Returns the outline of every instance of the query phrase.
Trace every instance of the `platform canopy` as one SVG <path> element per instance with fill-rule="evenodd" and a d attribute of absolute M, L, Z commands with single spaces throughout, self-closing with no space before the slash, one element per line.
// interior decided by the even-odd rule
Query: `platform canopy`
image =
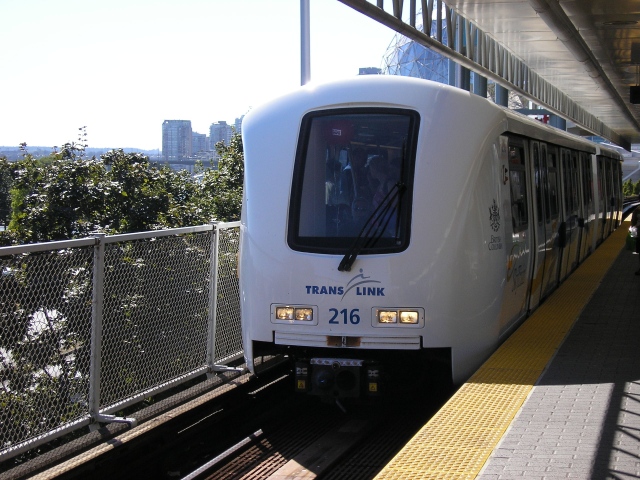
<path fill-rule="evenodd" d="M 640 85 L 640 4 L 637 0 L 444 0 L 338 0 L 345 4 L 402 34 L 449 57 L 463 66 L 511 90 L 517 91 L 537 104 L 578 125 L 587 132 L 603 137 L 627 149 L 633 144 L 640 143 L 640 105 L 630 101 L 640 102 L 640 86 L 637 92 L 639 98 L 632 98 L 636 92 L 633 87 Z M 438 38 L 439 33 L 432 31 L 433 20 L 440 16 L 447 26 L 448 39 Z"/>

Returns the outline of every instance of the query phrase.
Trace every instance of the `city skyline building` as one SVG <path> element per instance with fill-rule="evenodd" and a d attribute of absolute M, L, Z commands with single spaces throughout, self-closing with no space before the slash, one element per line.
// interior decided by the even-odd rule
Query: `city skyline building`
<path fill-rule="evenodd" d="M 193 134 L 190 120 L 165 120 L 162 125 L 162 157 L 164 161 L 169 163 L 182 161 L 192 156 L 193 148 Z"/>
<path fill-rule="evenodd" d="M 234 128 L 235 126 L 235 131 L 239 134 L 243 133 L 242 132 L 242 123 L 244 118 L 244 114 L 240 117 L 235 119 Z"/>
<path fill-rule="evenodd" d="M 226 145 L 230 143 L 231 138 L 233 134 L 233 130 L 232 126 L 225 121 L 218 121 L 210 125 L 209 131 L 209 135 L 211 150 L 215 150 L 215 144 L 221 141 Z"/>
<path fill-rule="evenodd" d="M 196 155 L 201 152 L 205 152 L 209 150 L 208 138 L 206 134 L 196 133 L 198 132 L 192 132 L 192 155 Z"/>
<path fill-rule="evenodd" d="M 184 168 L 184 164 L 192 165 L 194 161 L 202 161 L 206 164 L 217 165 L 218 157 L 215 146 L 219 141 L 228 146 L 234 133 L 241 133 L 243 116 L 235 119 L 234 125 L 230 125 L 225 121 L 220 121 L 210 124 L 209 135 L 193 131 L 190 120 L 164 120 L 162 127 L 162 152 L 159 156 L 165 163 L 169 163 L 175 168 Z"/>

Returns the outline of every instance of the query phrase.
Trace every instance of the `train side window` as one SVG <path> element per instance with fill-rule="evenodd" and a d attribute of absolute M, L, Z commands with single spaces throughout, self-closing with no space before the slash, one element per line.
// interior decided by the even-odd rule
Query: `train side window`
<path fill-rule="evenodd" d="M 547 145 L 541 142 L 540 149 L 541 173 L 541 180 L 543 196 L 543 202 L 544 208 L 545 218 L 546 224 L 551 222 L 550 200 L 549 173 L 548 162 Z"/>
<path fill-rule="evenodd" d="M 511 207 L 513 230 L 516 233 L 526 230 L 528 226 L 528 212 L 527 207 L 528 203 L 527 196 L 526 173 L 525 165 L 524 146 L 519 144 L 512 144 L 510 141 L 509 148 L 510 187 L 511 199 Z"/>
<path fill-rule="evenodd" d="M 584 152 L 580 154 L 581 162 L 583 166 L 583 176 L 582 181 L 583 189 L 584 205 L 591 209 L 593 201 L 593 190 L 591 186 L 593 181 L 592 177 L 592 173 L 590 161 L 590 156 Z"/>
<path fill-rule="evenodd" d="M 612 211 L 613 201 L 613 176 L 612 165 L 609 159 L 606 163 L 606 179 L 607 209 L 610 213 Z"/>
<path fill-rule="evenodd" d="M 563 180 L 564 194 L 564 203 L 566 215 L 570 216 L 573 209 L 573 192 L 574 188 L 572 182 L 572 166 L 570 160 L 570 152 L 566 150 L 562 150 L 562 155 Z"/>
<path fill-rule="evenodd" d="M 532 158 L 534 169 L 534 178 L 536 202 L 536 211 L 538 224 L 542 225 L 544 217 L 543 212 L 544 190 L 544 184 L 545 182 L 543 170 L 541 164 L 540 145 L 536 142 L 532 142 Z"/>
<path fill-rule="evenodd" d="M 599 157 L 597 161 L 598 171 L 598 197 L 600 205 L 600 211 L 598 215 L 601 219 L 604 211 L 604 178 L 603 180 L 604 172 L 604 161 L 602 157 Z"/>
<path fill-rule="evenodd" d="M 580 206 L 579 191 L 579 186 L 578 175 L 579 177 L 578 153 L 572 150 L 571 159 L 571 182 L 573 187 L 571 191 L 572 193 L 572 200 L 573 210 L 577 210 Z"/>
<path fill-rule="evenodd" d="M 553 149 L 550 148 L 547 155 L 548 178 L 549 198 L 549 207 L 550 219 L 556 219 L 559 214 L 558 173 L 558 165 L 557 152 Z"/>

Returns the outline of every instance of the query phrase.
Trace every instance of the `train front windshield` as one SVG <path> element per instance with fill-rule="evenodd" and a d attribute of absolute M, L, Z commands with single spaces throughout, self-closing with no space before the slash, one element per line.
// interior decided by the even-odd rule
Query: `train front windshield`
<path fill-rule="evenodd" d="M 368 108 L 364 109 L 343 109 L 309 113 L 302 121 L 293 179 L 289 219 L 288 242 L 294 250 L 319 253 L 343 253 L 360 241 L 358 254 L 399 252 L 406 249 L 409 243 L 413 176 L 419 118 L 417 112 L 401 109 Z"/>

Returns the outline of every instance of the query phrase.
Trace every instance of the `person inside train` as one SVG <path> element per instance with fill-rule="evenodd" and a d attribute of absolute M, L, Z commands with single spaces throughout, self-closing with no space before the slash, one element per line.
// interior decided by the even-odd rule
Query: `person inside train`
<path fill-rule="evenodd" d="M 369 173 L 372 179 L 372 185 L 371 189 L 373 193 L 372 200 L 374 209 L 378 206 L 386 196 L 391 189 L 398 181 L 398 175 L 383 156 L 379 155 L 374 155 L 368 161 Z"/>
<path fill-rule="evenodd" d="M 336 205 L 340 203 L 339 181 L 340 179 L 341 165 L 339 161 L 330 158 L 327 160 L 326 167 L 325 194 L 325 203 L 328 205 Z"/>
<path fill-rule="evenodd" d="M 348 163 L 341 172 L 340 181 L 340 193 L 345 203 L 351 205 L 357 197 L 368 197 L 368 183 L 366 180 L 365 166 L 366 160 L 366 151 L 361 148 L 357 148 L 350 153 Z"/>

